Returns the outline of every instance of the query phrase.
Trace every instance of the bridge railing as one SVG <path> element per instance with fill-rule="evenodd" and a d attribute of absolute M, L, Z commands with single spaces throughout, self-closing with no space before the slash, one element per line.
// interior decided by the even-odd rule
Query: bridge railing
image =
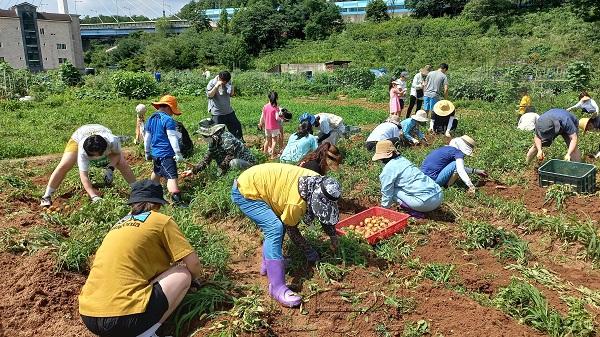
<path fill-rule="evenodd" d="M 154 29 L 156 21 L 138 21 L 136 22 L 100 23 L 88 24 L 80 24 L 81 30 L 87 30 L 110 29 Z M 185 28 L 190 27 L 189 21 L 185 20 L 169 20 L 171 27 L 176 28 Z"/>

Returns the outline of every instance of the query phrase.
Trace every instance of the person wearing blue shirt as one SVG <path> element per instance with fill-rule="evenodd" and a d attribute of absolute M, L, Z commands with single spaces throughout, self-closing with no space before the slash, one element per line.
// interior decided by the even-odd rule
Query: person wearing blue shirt
<path fill-rule="evenodd" d="M 429 212 L 439 208 L 443 200 L 443 193 L 441 187 L 433 180 L 420 171 L 415 165 L 405 158 L 400 155 L 392 142 L 388 140 L 377 142 L 376 151 L 372 159 L 374 161 L 380 161 L 385 165 L 379 177 L 381 184 L 381 191 L 382 195 L 381 202 L 382 207 L 390 208 L 394 202 L 398 203 L 400 207 L 413 216 L 421 218 L 424 216 L 423 212 Z"/>
<path fill-rule="evenodd" d="M 424 134 L 419 130 L 419 126 L 425 125 L 428 120 L 426 111 L 420 110 L 410 117 L 404 120 L 400 123 L 402 130 L 403 135 L 403 139 L 410 144 L 419 145 L 420 141 L 425 140 Z"/>
<path fill-rule="evenodd" d="M 312 120 L 302 120 L 297 132 L 291 135 L 286 146 L 282 152 L 280 159 L 282 162 L 291 163 L 296 163 L 308 153 L 317 149 L 318 145 L 317 137 L 312 134 L 313 132 L 312 126 L 313 122 Z"/>
<path fill-rule="evenodd" d="M 472 156 L 475 145 L 474 139 L 464 134 L 464 136 L 452 139 L 448 146 L 444 146 L 434 150 L 424 159 L 421 169 L 426 175 L 432 179 L 439 185 L 443 187 L 448 187 L 454 184 L 459 177 L 468 186 L 470 194 L 475 192 L 475 187 L 467 173 L 474 173 L 487 178 L 487 173 L 483 170 L 466 167 L 464 166 L 464 156 Z"/>
<path fill-rule="evenodd" d="M 581 153 L 577 147 L 578 141 L 578 119 L 568 111 L 564 109 L 555 108 L 549 110 L 540 116 L 535 123 L 534 136 L 533 144 L 527 154 L 526 159 L 529 164 L 536 156 L 541 162 L 544 158 L 543 147 L 548 147 L 552 144 L 554 139 L 561 135 L 568 147 L 567 152 L 563 159 L 567 161 L 581 161 Z"/>
<path fill-rule="evenodd" d="M 178 108 L 176 98 L 170 95 L 165 95 L 157 102 L 151 104 L 158 110 L 147 120 L 145 128 L 144 143 L 146 156 L 146 160 L 153 160 L 153 167 L 152 180 L 159 182 L 161 177 L 167 179 L 167 186 L 168 190 L 172 195 L 173 202 L 177 205 L 182 205 L 181 195 L 177 181 L 178 175 L 176 162 L 184 159 L 179 147 L 179 140 L 182 136 L 176 129 L 177 125 L 172 116 L 182 114 Z"/>

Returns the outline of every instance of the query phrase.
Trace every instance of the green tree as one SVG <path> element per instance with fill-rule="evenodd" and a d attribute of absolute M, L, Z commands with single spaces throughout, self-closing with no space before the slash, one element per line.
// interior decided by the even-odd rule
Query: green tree
<path fill-rule="evenodd" d="M 468 0 L 406 0 L 405 4 L 407 8 L 412 9 L 415 16 L 420 17 L 425 17 L 429 16 L 434 17 L 439 17 L 447 15 L 454 16 L 461 13 Z"/>
<path fill-rule="evenodd" d="M 573 11 L 586 21 L 600 21 L 600 1 L 596 0 L 570 0 L 570 4 L 572 5 Z"/>
<path fill-rule="evenodd" d="M 515 10 L 515 4 L 510 0 L 470 0 L 465 6 L 462 15 L 472 20 L 477 21 L 486 29 L 494 25 L 501 27 L 505 26 L 509 21 Z"/>
<path fill-rule="evenodd" d="M 343 30 L 344 24 L 338 7 L 334 3 L 323 0 L 305 0 L 302 4 L 305 15 L 305 23 L 304 34 L 307 39 L 315 40 L 324 39 L 334 33 Z"/>
<path fill-rule="evenodd" d="M 160 18 L 155 21 L 155 27 L 156 33 L 160 36 L 165 37 L 171 33 L 171 31 L 172 27 L 170 22 L 168 19 L 163 17 L 164 18 Z"/>
<path fill-rule="evenodd" d="M 285 23 L 286 19 L 284 15 L 276 10 L 271 4 L 266 1 L 259 1 L 242 9 L 233 16 L 231 23 L 232 33 L 236 34 L 241 37 L 248 47 L 248 52 L 253 55 L 258 55 L 262 50 L 269 49 L 273 49 L 282 45 L 286 41 L 285 34 Z"/>
<path fill-rule="evenodd" d="M 229 32 L 229 18 L 228 13 L 224 7 L 221 11 L 218 23 L 217 24 L 218 29 L 222 32 L 226 34 Z"/>
<path fill-rule="evenodd" d="M 366 20 L 373 22 L 381 22 L 391 19 L 387 11 L 387 7 L 386 3 L 382 0 L 374 0 L 369 3 L 366 8 Z"/>
<path fill-rule="evenodd" d="M 204 8 L 201 2 L 192 1 L 182 7 L 178 16 L 184 19 L 189 21 L 194 29 L 198 32 L 209 30 L 211 29 L 210 22 L 209 18 L 206 16 Z"/>
<path fill-rule="evenodd" d="M 61 79 L 64 83 L 70 86 L 74 86 L 80 84 L 82 81 L 82 74 L 74 65 L 67 61 L 61 65 L 59 70 Z"/>

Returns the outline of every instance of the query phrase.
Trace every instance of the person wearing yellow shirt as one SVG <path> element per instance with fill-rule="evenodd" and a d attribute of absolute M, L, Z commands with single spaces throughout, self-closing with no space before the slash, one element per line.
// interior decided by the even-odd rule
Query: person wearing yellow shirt
<path fill-rule="evenodd" d="M 523 88 L 519 91 L 522 97 L 520 101 L 518 111 L 517 109 L 518 115 L 517 122 L 525 113 L 534 112 L 535 112 L 535 108 L 532 105 L 532 100 L 529 94 L 528 95 L 528 90 L 527 88 Z"/>
<path fill-rule="evenodd" d="M 335 226 L 339 220 L 339 211 L 337 202 L 341 194 L 341 188 L 337 180 L 329 177 L 324 177 L 313 171 L 293 165 L 277 163 L 268 163 L 254 166 L 243 172 L 233 184 L 231 195 L 232 201 L 239 206 L 242 212 L 258 225 L 264 235 L 261 274 L 268 277 L 270 295 L 284 306 L 293 307 L 300 305 L 302 298 L 289 289 L 285 282 L 285 267 L 282 246 L 284 235 L 287 232 L 291 239 L 304 253 L 309 262 L 316 262 L 320 256 L 305 240 L 298 229 L 298 225 L 301 220 L 308 224 L 317 219 L 325 232 L 330 237 L 333 248 L 337 249 L 337 239 Z"/>
<path fill-rule="evenodd" d="M 93 333 L 100 336 L 155 336 L 156 331 L 182 301 L 190 286 L 192 279 L 197 277 L 201 270 L 199 258 L 186 238 L 171 217 L 157 212 L 165 203 L 162 186 L 150 180 L 134 182 L 128 203 L 131 207 L 131 213 L 115 224 L 106 236 L 97 251 L 88 277 L 79 295 L 79 311 L 84 325 Z"/>

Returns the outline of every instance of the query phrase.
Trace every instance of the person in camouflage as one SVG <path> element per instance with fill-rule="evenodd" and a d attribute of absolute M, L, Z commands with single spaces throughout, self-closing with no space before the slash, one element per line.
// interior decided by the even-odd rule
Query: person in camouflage
<path fill-rule="evenodd" d="M 206 168 L 214 159 L 217 164 L 219 175 L 225 174 L 229 168 L 233 169 L 242 170 L 254 165 L 258 162 L 255 157 L 250 151 L 242 142 L 231 133 L 225 130 L 226 126 L 223 124 L 214 124 L 209 120 L 203 120 L 200 124 L 198 132 L 208 144 L 208 150 L 203 159 L 200 163 L 196 165 L 193 169 L 183 172 L 182 176 L 186 177 L 198 173 Z"/>

